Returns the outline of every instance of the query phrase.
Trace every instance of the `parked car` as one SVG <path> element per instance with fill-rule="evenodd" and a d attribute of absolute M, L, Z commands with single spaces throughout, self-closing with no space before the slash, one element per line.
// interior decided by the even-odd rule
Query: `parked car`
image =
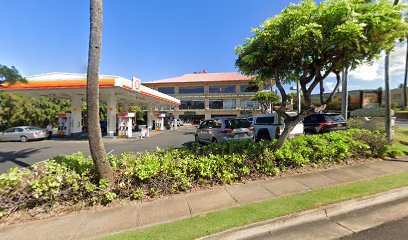
<path fill-rule="evenodd" d="M 253 117 L 253 136 L 255 141 L 264 140 L 269 140 L 273 139 L 278 138 L 281 133 L 283 132 L 284 128 L 284 124 L 280 122 L 277 112 L 273 112 L 269 114 L 261 114 Z M 301 122 L 295 126 L 293 130 L 289 134 L 289 138 L 299 135 L 304 135 L 304 127 L 302 122 Z M 293 113 L 288 113 L 291 114 Z"/>
<path fill-rule="evenodd" d="M 183 126 L 184 125 L 184 121 L 180 119 L 176 119 L 177 124 L 178 128 L 179 126 Z"/>
<path fill-rule="evenodd" d="M 254 117 L 250 116 L 252 117 L 247 118 L 250 123 L 251 126 L 253 126 L 253 121 Z"/>
<path fill-rule="evenodd" d="M 327 132 L 339 130 L 345 130 L 347 129 L 347 125 L 346 121 L 342 116 L 341 114 L 335 113 L 319 113 L 306 117 L 303 121 L 304 126 L 305 130 L 305 133 L 310 134 L 326 133 Z"/>
<path fill-rule="evenodd" d="M 30 140 L 35 140 L 44 139 L 48 136 L 48 132 L 44 129 L 38 128 L 40 127 L 30 126 L 17 126 L 19 127 L 14 127 L 7 129 L 3 132 L 0 133 L 0 141 L 17 141 L 26 142 Z"/>
<path fill-rule="evenodd" d="M 214 118 L 203 121 L 197 128 L 195 136 L 195 141 L 201 143 L 223 142 L 224 141 L 252 139 L 252 129 L 248 120 L 244 118 L 239 118 L 222 117 L 218 118 Z"/>

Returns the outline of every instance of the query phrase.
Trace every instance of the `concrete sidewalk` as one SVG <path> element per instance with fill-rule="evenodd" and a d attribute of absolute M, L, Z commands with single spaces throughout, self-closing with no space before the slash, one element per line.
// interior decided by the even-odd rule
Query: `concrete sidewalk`
<path fill-rule="evenodd" d="M 148 202 L 135 202 L 129 206 L 107 208 L 101 211 L 88 211 L 84 213 L 13 225 L 0 227 L 0 239 L 86 239 L 108 234 L 142 227 L 198 215 L 211 211 L 223 209 L 263 200 L 272 199 L 277 197 L 321 188 L 334 185 L 358 181 L 408 170 L 408 161 L 395 160 L 391 161 L 376 161 L 353 166 L 349 166 L 273 179 L 256 181 L 245 184 L 227 185 L 204 191 L 181 194 Z"/>

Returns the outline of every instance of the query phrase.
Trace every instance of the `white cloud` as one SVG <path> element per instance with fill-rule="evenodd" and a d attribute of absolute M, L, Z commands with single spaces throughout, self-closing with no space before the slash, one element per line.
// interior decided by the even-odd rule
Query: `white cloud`
<path fill-rule="evenodd" d="M 329 82 L 327 81 L 324 83 L 325 87 L 325 92 L 331 92 L 333 91 L 336 84 L 335 82 Z"/>
<path fill-rule="evenodd" d="M 350 79 L 355 80 L 365 81 L 384 80 L 384 57 L 385 53 L 383 52 L 380 58 L 371 64 L 364 64 L 349 73 Z M 405 70 L 406 48 L 406 42 L 401 43 L 397 43 L 394 49 L 391 53 L 390 58 L 390 75 L 391 81 L 402 81 L 401 76 L 403 76 Z"/>

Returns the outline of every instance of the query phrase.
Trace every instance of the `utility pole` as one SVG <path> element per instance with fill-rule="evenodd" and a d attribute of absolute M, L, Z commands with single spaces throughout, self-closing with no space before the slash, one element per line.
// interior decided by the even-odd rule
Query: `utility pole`
<path fill-rule="evenodd" d="M 388 50 L 386 51 L 385 60 L 385 107 L 386 111 L 385 122 L 385 128 L 387 141 L 390 143 L 391 141 L 391 93 L 390 88 L 389 69 L 389 61 L 390 51 Z"/>
<path fill-rule="evenodd" d="M 346 68 L 342 73 L 342 105 L 341 112 L 344 119 L 347 119 L 348 111 L 348 68 Z"/>
<path fill-rule="evenodd" d="M 391 115 L 391 100 L 392 102 L 391 95 L 390 85 L 389 66 L 390 50 L 386 50 L 385 57 L 385 107 L 386 111 L 385 122 L 385 127 L 387 142 L 391 144 L 391 131 L 392 133 L 391 126 L 392 128 L 391 122 L 392 124 Z M 394 4 L 392 5 L 397 5 L 399 1 L 400 0 L 394 0 Z"/>
<path fill-rule="evenodd" d="M 299 115 L 301 111 L 301 98 L 300 89 L 300 85 L 298 81 L 297 83 L 297 87 L 296 85 L 297 93 L 297 111 Z"/>

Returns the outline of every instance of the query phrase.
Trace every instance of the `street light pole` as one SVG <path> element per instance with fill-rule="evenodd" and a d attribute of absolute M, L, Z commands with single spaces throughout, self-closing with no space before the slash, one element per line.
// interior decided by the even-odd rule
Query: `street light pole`
<path fill-rule="evenodd" d="M 300 89 L 299 82 L 297 82 L 297 88 L 296 86 L 297 92 L 297 101 L 298 99 L 297 104 L 298 104 L 297 109 L 298 114 L 300 114 L 301 110 L 301 100 Z"/>
<path fill-rule="evenodd" d="M 342 115 L 344 119 L 347 119 L 348 111 L 348 68 L 346 68 L 342 73 L 342 106 L 341 111 L 342 109 Z"/>

